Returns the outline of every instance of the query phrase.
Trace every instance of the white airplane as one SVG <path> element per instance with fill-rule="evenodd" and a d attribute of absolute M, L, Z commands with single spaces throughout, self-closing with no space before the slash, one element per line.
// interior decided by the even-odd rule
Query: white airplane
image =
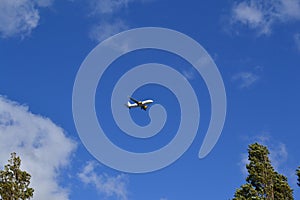
<path fill-rule="evenodd" d="M 148 106 L 148 104 L 154 103 L 153 102 L 153 100 L 148 100 L 140 101 L 136 100 L 131 97 L 128 97 L 130 100 L 134 102 L 135 103 L 130 103 L 130 101 L 127 102 L 127 104 L 125 104 L 126 107 L 130 109 L 132 108 L 139 107 L 144 110 L 146 111 L 146 110 Z"/>

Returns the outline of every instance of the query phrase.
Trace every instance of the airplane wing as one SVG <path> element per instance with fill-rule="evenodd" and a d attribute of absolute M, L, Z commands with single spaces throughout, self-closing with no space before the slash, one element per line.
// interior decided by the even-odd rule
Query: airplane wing
<path fill-rule="evenodd" d="M 124 105 L 128 108 L 140 107 L 137 105 L 139 104 L 133 103 L 132 105 L 129 101 L 128 103 Z"/>
<path fill-rule="evenodd" d="M 147 104 L 153 103 L 153 100 L 144 100 L 146 101 L 142 101 L 142 104 L 146 105 Z"/>
<path fill-rule="evenodd" d="M 134 103 L 135 104 L 131 104 L 130 107 L 139 107 L 138 104 Z"/>
<path fill-rule="evenodd" d="M 129 97 L 130 99 L 131 100 L 136 103 L 139 104 L 139 101 L 138 101 L 131 97 Z"/>

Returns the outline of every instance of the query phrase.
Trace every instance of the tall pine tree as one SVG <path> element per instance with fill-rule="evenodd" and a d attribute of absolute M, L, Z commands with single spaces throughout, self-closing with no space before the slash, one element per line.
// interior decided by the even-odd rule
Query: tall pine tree
<path fill-rule="evenodd" d="M 11 159 L 9 160 L 9 164 L 5 165 L 4 170 L 0 170 L 0 198 L 3 200 L 25 200 L 30 199 L 33 195 L 34 190 L 33 189 L 29 187 L 31 175 L 26 172 L 27 171 L 20 171 L 21 159 L 17 157 L 15 153 L 11 153 Z"/>
<path fill-rule="evenodd" d="M 276 172 L 272 166 L 268 156 L 269 154 L 268 148 L 264 146 L 257 143 L 249 145 L 248 152 L 248 156 L 249 164 L 246 165 L 249 174 L 246 180 L 247 183 L 241 186 L 241 188 L 237 189 L 234 196 L 233 200 L 286 200 L 293 200 L 293 192 L 287 182 L 287 178 L 284 176 Z"/>
<path fill-rule="evenodd" d="M 300 165 L 296 171 L 296 173 L 298 177 L 298 183 L 297 183 L 300 188 Z"/>

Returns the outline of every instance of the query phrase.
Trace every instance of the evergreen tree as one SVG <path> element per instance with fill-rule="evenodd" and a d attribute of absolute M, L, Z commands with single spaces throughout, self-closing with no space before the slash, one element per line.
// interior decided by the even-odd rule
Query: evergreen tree
<path fill-rule="evenodd" d="M 236 190 L 233 200 L 293 200 L 293 192 L 287 182 L 287 178 L 284 176 L 276 172 L 272 166 L 268 156 L 269 154 L 268 148 L 264 146 L 257 143 L 249 145 L 248 152 L 248 156 L 249 164 L 246 165 L 249 174 L 246 180 L 247 183 L 241 186 L 241 188 Z"/>
<path fill-rule="evenodd" d="M 300 188 L 300 165 L 296 171 L 296 173 L 298 177 L 298 183 L 297 183 Z"/>
<path fill-rule="evenodd" d="M 20 158 L 16 156 L 16 152 L 11 154 L 11 159 L 9 160 L 9 164 L 5 165 L 4 170 L 0 170 L 0 198 L 3 200 L 23 200 L 30 199 L 33 195 L 34 190 L 33 189 L 29 187 L 31 175 L 26 172 L 27 171 L 22 171 L 20 170 L 21 160 Z"/>

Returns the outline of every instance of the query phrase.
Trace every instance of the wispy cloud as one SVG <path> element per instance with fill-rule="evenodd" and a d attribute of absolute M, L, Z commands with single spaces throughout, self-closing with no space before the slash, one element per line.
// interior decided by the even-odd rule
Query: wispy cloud
<path fill-rule="evenodd" d="M 270 153 L 270 159 L 275 170 L 277 170 L 285 163 L 288 158 L 288 152 L 285 144 L 281 142 L 276 140 L 272 137 L 271 136 L 269 132 L 264 131 L 259 135 L 254 137 L 253 140 L 254 141 L 259 143 L 267 147 Z"/>
<path fill-rule="evenodd" d="M 260 78 L 258 75 L 252 72 L 240 72 L 232 76 L 232 80 L 233 82 L 237 82 L 239 86 L 240 89 L 248 88 L 257 82 Z"/>
<path fill-rule="evenodd" d="M 36 0 L 34 1 L 38 6 L 43 7 L 48 7 L 52 5 L 54 1 L 55 0 Z"/>
<path fill-rule="evenodd" d="M 295 44 L 298 50 L 300 51 L 300 33 L 296 33 L 294 36 L 294 38 Z"/>
<path fill-rule="evenodd" d="M 247 142 L 250 144 L 256 142 L 257 142 L 267 147 L 270 153 L 269 157 L 271 161 L 272 165 L 276 171 L 283 169 L 286 171 L 287 167 L 286 168 L 285 164 L 288 158 L 288 152 L 287 148 L 285 144 L 272 138 L 268 132 L 262 132 L 262 134 L 251 138 L 248 138 Z M 248 159 L 248 155 L 249 154 L 245 153 L 241 155 L 241 160 L 239 164 L 241 166 L 241 170 L 244 175 L 248 175 L 247 169 L 244 167 L 249 163 Z"/>
<path fill-rule="evenodd" d="M 21 157 L 22 163 L 21 167 L 29 173 L 31 174 L 31 185 L 35 190 L 34 195 L 34 199 L 53 200 L 51 199 L 62 200 L 68 200 L 68 190 L 60 186 L 58 180 L 62 168 L 68 166 L 70 163 L 70 157 L 76 146 L 74 141 L 66 137 L 63 129 L 55 124 L 49 119 L 38 115 L 32 114 L 27 107 L 11 101 L 1 96 L 0 97 L 0 166 L 4 166 L 6 164 L 11 152 L 15 152 Z"/>
<path fill-rule="evenodd" d="M 103 22 L 96 25 L 91 29 L 90 36 L 91 39 L 96 41 L 99 42 L 107 38 L 124 30 L 128 29 L 128 27 L 123 20 L 117 20 L 115 21 L 110 23 L 106 22 Z"/>
<path fill-rule="evenodd" d="M 261 144 L 267 146 L 270 153 L 270 159 L 275 170 L 277 171 L 284 165 L 288 158 L 288 152 L 285 144 L 272 138 L 268 132 L 265 132 L 260 135 L 255 137 L 254 141 L 255 140 Z"/>
<path fill-rule="evenodd" d="M 300 20 L 300 0 L 272 0 L 268 1 L 262 0 L 245 0 L 245 1 L 234 3 L 231 12 L 231 24 L 241 24 L 246 26 L 252 29 L 256 30 L 259 35 L 267 35 L 272 32 L 272 28 L 275 23 L 284 23 L 293 20 Z"/>
<path fill-rule="evenodd" d="M 241 159 L 239 163 L 238 163 L 240 167 L 242 174 L 246 177 L 248 175 L 248 171 L 247 170 L 246 165 L 249 164 L 248 155 L 247 153 L 243 153 L 241 156 Z"/>
<path fill-rule="evenodd" d="M 115 197 L 118 199 L 122 200 L 126 200 L 128 199 L 127 194 L 128 196 L 127 187 L 127 182 L 128 182 L 127 178 L 128 177 L 123 174 L 122 174 L 115 176 L 110 176 L 106 174 L 100 174 L 96 172 L 96 169 L 97 165 L 95 162 L 91 161 L 86 163 L 86 165 L 80 173 L 78 173 L 78 176 L 83 183 L 93 185 L 98 191 L 100 193 L 106 196 L 107 197 Z"/>
<path fill-rule="evenodd" d="M 98 19 L 98 23 L 93 26 L 92 27 L 89 35 L 92 40 L 99 42 L 113 35 L 130 28 L 130 26 L 127 21 L 123 18 L 117 17 L 121 12 L 128 9 L 131 3 L 136 2 L 144 3 L 154 1 L 152 0 L 92 0 L 90 3 L 90 16 L 96 19 Z"/>
<path fill-rule="evenodd" d="M 195 79 L 196 75 L 193 70 L 189 69 L 184 69 L 182 72 L 185 77 L 190 80 L 191 80 Z"/>
<path fill-rule="evenodd" d="M 113 14 L 119 11 L 120 9 L 125 8 L 128 6 L 128 3 L 133 1 L 135 0 L 94 0 L 90 2 L 93 9 L 92 12 L 92 14 L 97 14 L 95 15 L 102 14 Z"/>
<path fill-rule="evenodd" d="M 39 10 L 40 7 L 47 7 L 52 4 L 53 0 L 41 0 L 37 1 L 33 0 L 0 0 L 0 35 L 2 38 L 15 37 L 19 37 L 23 38 L 29 35 L 38 25 L 40 19 Z"/>
<path fill-rule="evenodd" d="M 99 22 L 96 25 L 92 26 L 91 30 L 89 35 L 92 40 L 99 42 L 111 36 L 129 28 L 126 21 L 123 19 L 116 17 L 116 14 L 127 8 L 129 3 L 134 1 L 136 0 L 92 0 L 90 4 L 91 10 L 90 16 L 95 17 L 93 18 L 98 18 Z"/>
<path fill-rule="evenodd" d="M 232 23 L 239 22 L 248 26 L 251 28 L 254 28 L 259 29 L 260 33 L 268 34 L 270 31 L 270 26 L 271 22 L 270 19 L 265 18 L 264 15 L 263 11 L 255 4 L 246 2 L 242 2 L 240 3 L 235 5 L 232 11 L 232 15 L 233 15 L 232 19 Z"/>
<path fill-rule="evenodd" d="M 274 167 L 274 168 L 278 170 L 281 166 L 283 164 L 287 161 L 288 157 L 288 152 L 285 144 L 280 142 L 276 142 L 278 143 L 274 145 L 269 145 L 270 147 L 270 158 Z"/>

